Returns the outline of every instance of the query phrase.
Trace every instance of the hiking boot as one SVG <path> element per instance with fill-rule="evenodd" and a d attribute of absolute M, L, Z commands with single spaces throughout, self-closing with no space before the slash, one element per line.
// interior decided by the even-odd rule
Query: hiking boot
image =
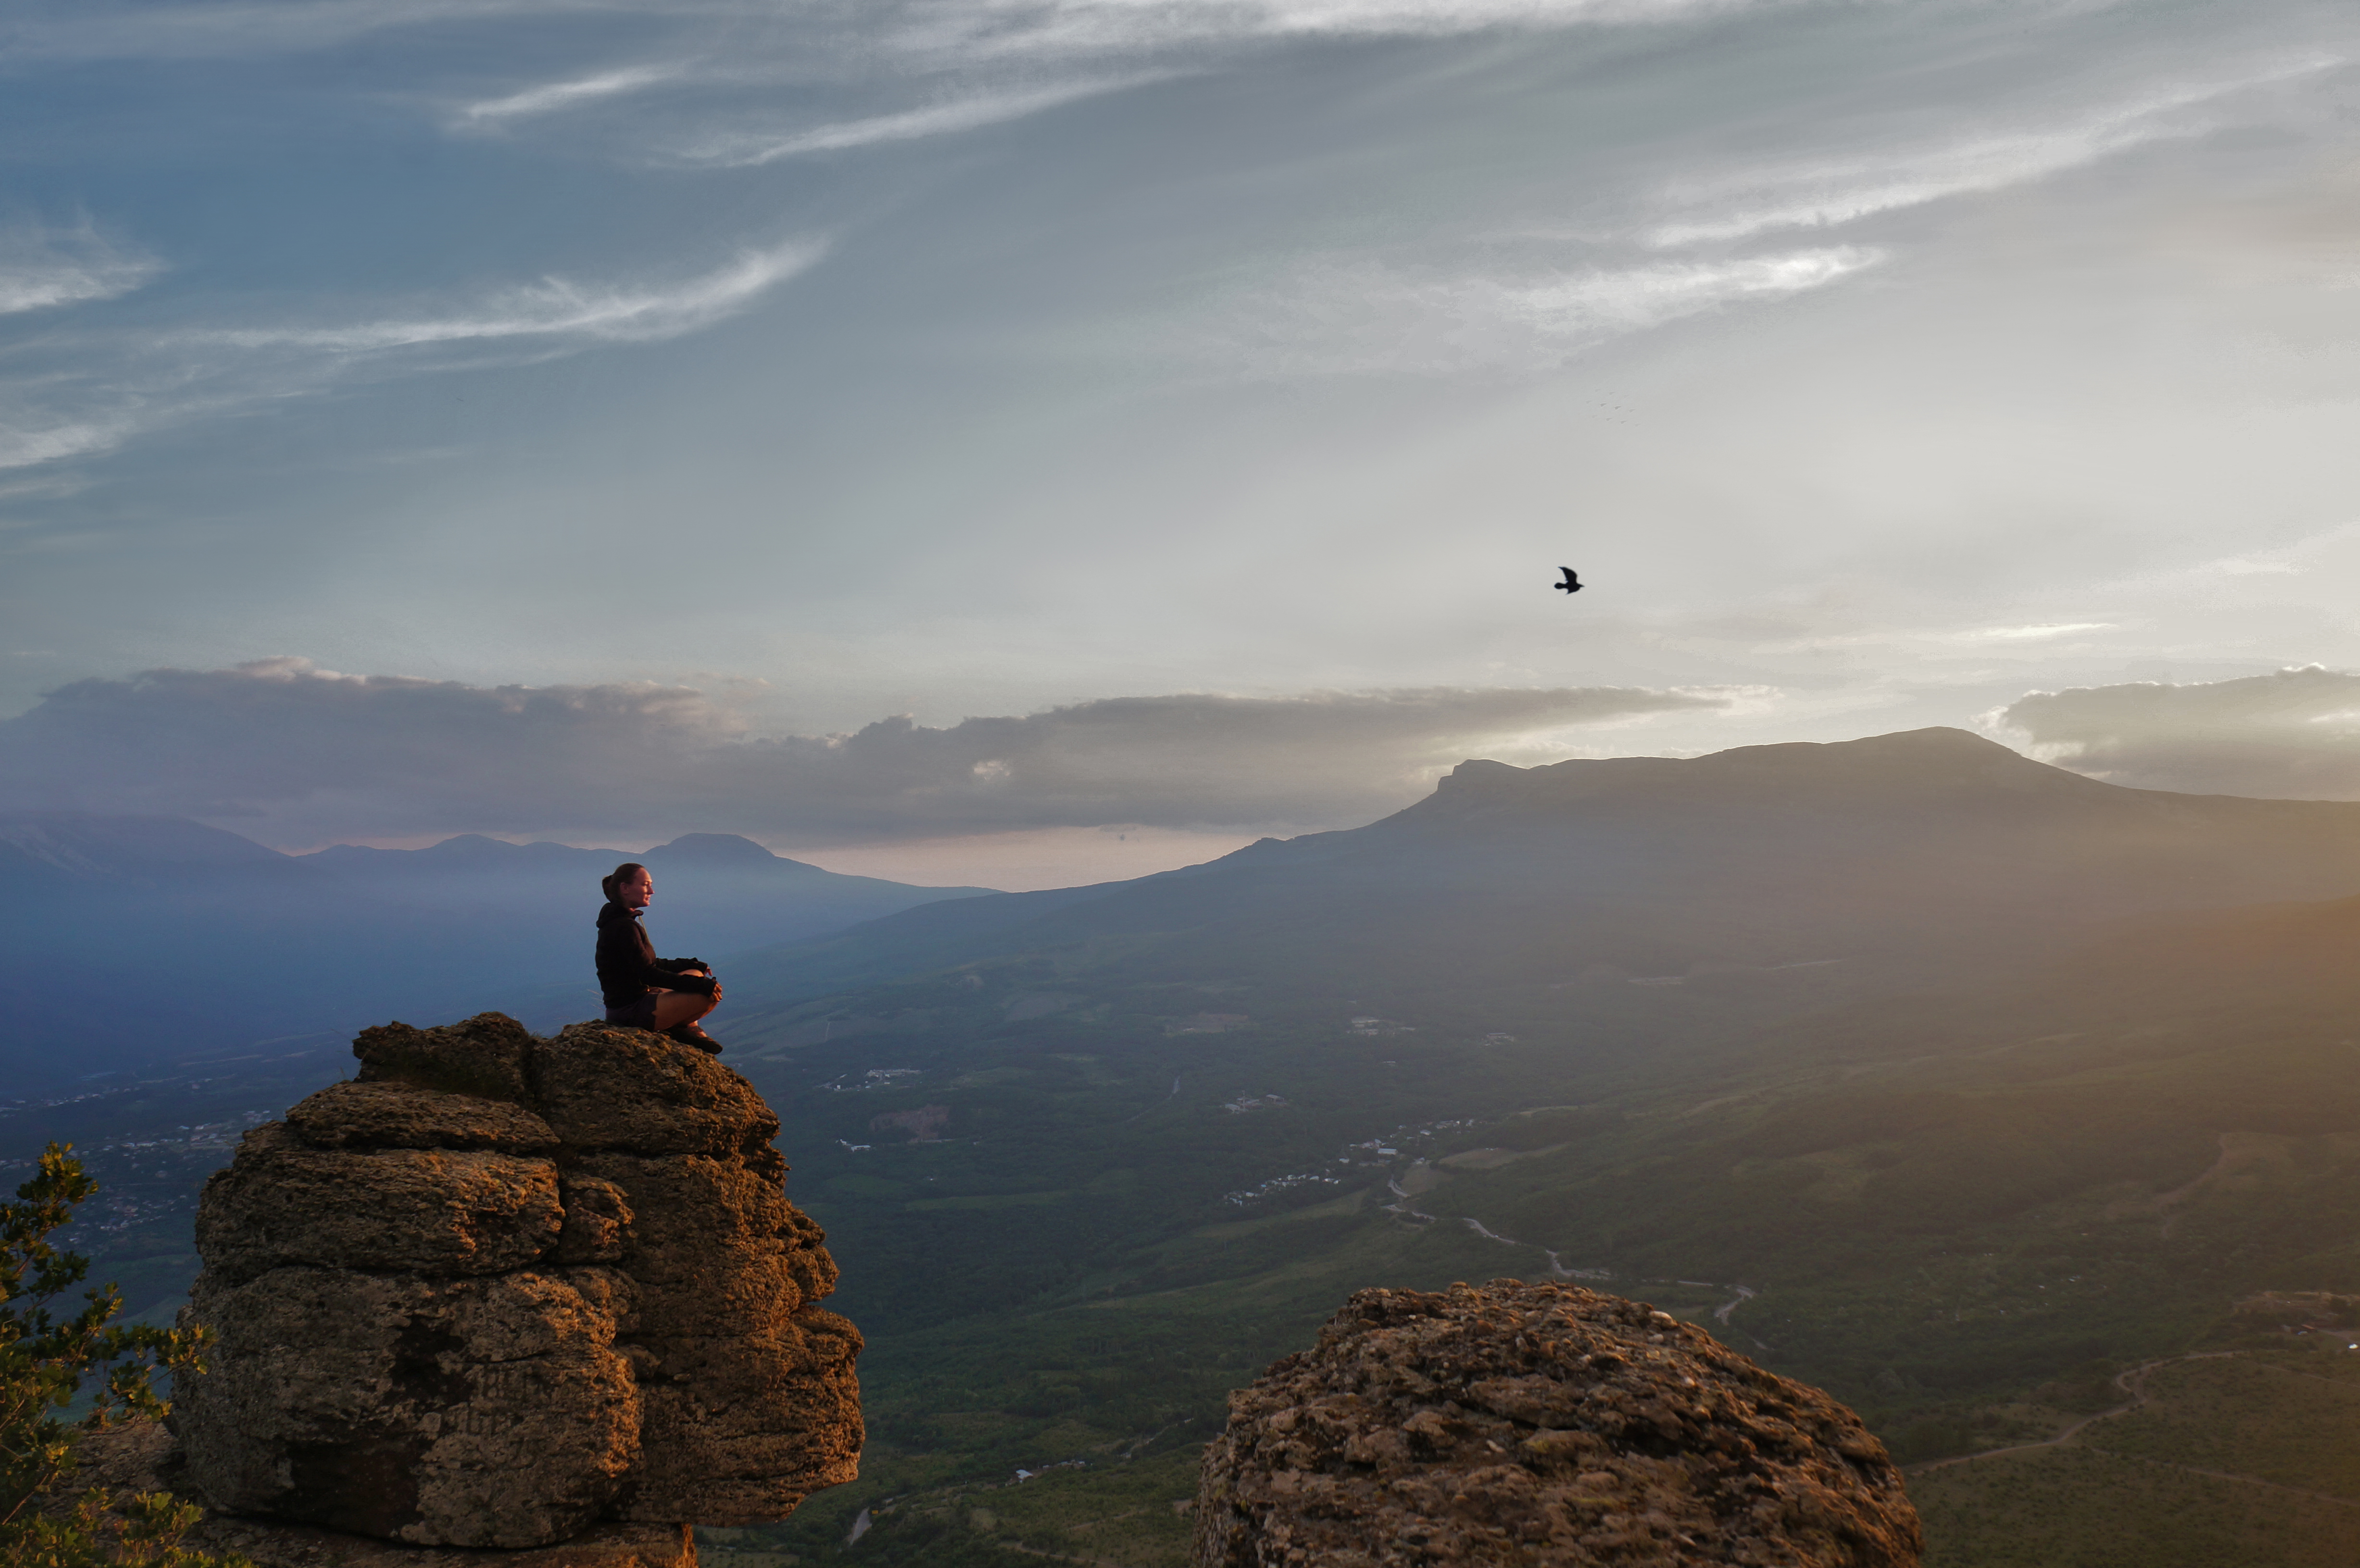
<path fill-rule="evenodd" d="M 686 1023 L 664 1031 L 666 1037 L 677 1042 L 694 1047 L 710 1054 L 719 1054 L 723 1049 L 722 1044 L 705 1032 L 696 1023 Z"/>

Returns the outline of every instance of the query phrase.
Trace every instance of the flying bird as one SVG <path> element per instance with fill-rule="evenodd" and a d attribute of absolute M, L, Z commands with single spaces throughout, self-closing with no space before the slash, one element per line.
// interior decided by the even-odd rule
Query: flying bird
<path fill-rule="evenodd" d="M 1551 586 L 1556 589 L 1566 593 L 1569 595 L 1579 591 L 1583 587 L 1574 569 L 1568 567 L 1560 567 L 1565 581 Z"/>

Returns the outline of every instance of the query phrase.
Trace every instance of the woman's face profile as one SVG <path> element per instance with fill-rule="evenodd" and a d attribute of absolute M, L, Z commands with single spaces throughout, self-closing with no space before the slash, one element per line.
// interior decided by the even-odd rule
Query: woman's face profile
<path fill-rule="evenodd" d="M 650 902 L 652 896 L 652 881 L 650 874 L 643 868 L 617 884 L 617 895 L 620 902 L 631 909 L 643 909 Z"/>

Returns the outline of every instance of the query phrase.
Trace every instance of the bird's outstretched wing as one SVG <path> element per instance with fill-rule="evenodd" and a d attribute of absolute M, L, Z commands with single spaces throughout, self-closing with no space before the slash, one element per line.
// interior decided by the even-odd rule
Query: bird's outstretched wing
<path fill-rule="evenodd" d="M 1560 567 L 1564 581 L 1552 586 L 1569 593 L 1581 590 L 1582 585 L 1574 569 L 1568 567 Z"/>

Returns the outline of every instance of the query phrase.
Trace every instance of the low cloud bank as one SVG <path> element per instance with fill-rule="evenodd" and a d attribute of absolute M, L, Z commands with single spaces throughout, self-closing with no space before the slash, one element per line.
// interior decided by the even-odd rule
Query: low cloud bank
<path fill-rule="evenodd" d="M 1252 697 L 1198 694 L 1106 699 L 1022 716 L 972 718 L 938 729 L 900 716 L 833 736 L 758 736 L 731 704 L 694 689 L 648 684 L 486 688 L 398 677 L 344 675 L 284 658 L 209 671 L 170 670 L 68 684 L 0 728 L 0 809 L 60 809 L 199 816 L 278 845 L 456 832 L 641 840 L 712 828 L 814 845 L 1110 823 L 1196 828 L 1346 826 L 1399 808 L 1423 794 L 1436 772 L 1484 749 L 1522 746 L 1572 726 L 1726 705 L 1715 694 L 1633 688 L 1422 689 Z"/>
<path fill-rule="evenodd" d="M 2029 737 L 2035 756 L 2118 784 L 2191 792 L 2298 799 L 2360 799 L 2360 676 L 2312 666 L 2209 683 L 2142 682 L 2028 694 L 1996 715 L 2000 722 Z"/>

